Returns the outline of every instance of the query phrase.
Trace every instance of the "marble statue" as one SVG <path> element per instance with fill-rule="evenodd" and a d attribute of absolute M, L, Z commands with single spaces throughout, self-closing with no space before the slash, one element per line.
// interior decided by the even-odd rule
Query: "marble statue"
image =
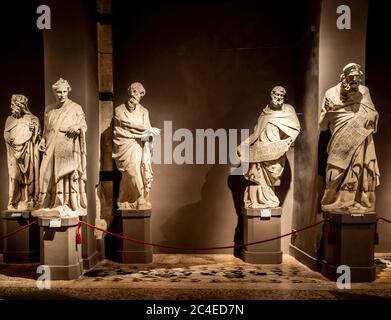
<path fill-rule="evenodd" d="M 370 96 L 369 89 L 361 84 L 363 73 L 359 64 L 350 63 L 343 68 L 343 72 L 340 77 L 340 83 L 326 91 L 322 106 L 320 118 L 320 130 L 331 130 L 331 138 L 327 148 L 328 156 L 326 174 L 326 188 L 321 202 L 322 210 L 328 212 L 344 212 L 348 213 L 373 211 L 375 206 L 375 189 L 379 184 L 380 176 L 375 149 L 373 134 L 377 131 L 378 115 Z"/>
<path fill-rule="evenodd" d="M 9 187 L 8 210 L 31 210 L 35 207 L 39 189 L 38 179 L 39 175 L 39 156 L 38 145 L 40 141 L 41 130 L 40 129 L 39 119 L 30 112 L 28 108 L 28 100 L 24 95 L 14 94 L 11 98 L 11 111 L 12 115 L 7 118 L 4 131 L 4 136 L 6 144 L 9 176 Z"/>
<path fill-rule="evenodd" d="M 146 91 L 141 83 L 135 82 L 130 85 L 128 89 L 128 99 L 126 103 L 115 108 L 114 123 L 114 134 L 113 155 L 116 165 L 122 176 L 117 204 L 119 209 L 126 209 L 143 210 L 150 209 L 151 205 L 149 197 L 153 177 L 153 173 L 151 165 L 151 157 L 153 137 L 160 134 L 160 129 L 151 127 L 148 110 L 141 105 L 140 101 L 144 96 Z"/>
<path fill-rule="evenodd" d="M 286 157 L 286 153 L 300 132 L 300 125 L 294 108 L 290 105 L 284 103 L 285 89 L 280 86 L 275 86 L 271 92 L 271 99 L 268 105 L 263 109 L 253 133 L 238 147 L 238 154 L 242 162 L 249 162 L 249 168 L 244 177 L 252 183 L 247 187 L 244 196 L 244 204 L 245 208 L 279 208 L 280 202 L 275 193 L 274 187 L 280 185 L 280 179 L 284 169 Z M 247 154 L 242 150 L 248 150 Z"/>
<path fill-rule="evenodd" d="M 82 107 L 68 98 L 71 88 L 67 81 L 61 78 L 52 86 L 52 88 L 56 99 L 56 103 L 47 107 L 45 111 L 44 130 L 41 142 L 39 148 L 43 154 L 40 169 L 40 175 L 39 179 L 40 191 L 39 201 L 40 209 L 35 215 L 46 215 L 64 217 L 85 215 L 87 206 L 86 187 L 87 174 L 86 167 L 86 136 L 87 126 L 84 113 Z"/>

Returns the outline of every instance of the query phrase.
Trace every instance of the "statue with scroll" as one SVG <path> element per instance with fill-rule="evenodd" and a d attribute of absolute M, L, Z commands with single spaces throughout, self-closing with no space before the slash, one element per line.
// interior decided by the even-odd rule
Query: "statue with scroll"
<path fill-rule="evenodd" d="M 272 89 L 270 103 L 263 109 L 253 133 L 238 148 L 238 153 L 241 161 L 249 163 L 249 168 L 244 177 L 252 183 L 246 188 L 244 196 L 244 204 L 246 208 L 275 208 L 279 206 L 280 202 L 274 191 L 274 187 L 280 185 L 282 173 L 284 169 L 286 158 L 286 153 L 300 132 L 300 125 L 294 108 L 290 105 L 284 103 L 285 90 L 282 86 L 277 86 Z"/>
<path fill-rule="evenodd" d="M 373 211 L 375 207 L 375 189 L 379 184 L 380 176 L 373 138 L 373 134 L 377 131 L 378 115 L 370 96 L 369 89 L 361 84 L 363 73 L 359 64 L 350 63 L 343 68 L 343 72 L 340 77 L 340 83 L 326 91 L 322 106 L 320 118 L 320 130 L 331 130 L 331 137 L 327 149 L 328 154 L 326 174 L 326 188 L 321 203 L 323 211 L 332 212 L 360 213 Z"/>
<path fill-rule="evenodd" d="M 153 137 L 160 134 L 160 129 L 152 127 L 150 123 L 149 114 L 148 110 L 141 105 L 140 101 L 144 96 L 146 91 L 141 83 L 135 82 L 130 85 L 128 89 L 128 101 L 115 108 L 114 122 L 113 155 L 118 170 L 121 171 L 122 175 L 117 203 L 119 209 L 125 209 L 144 210 L 151 209 L 150 197 L 149 197 L 153 177 L 153 173 L 151 163 L 151 157 Z"/>
<path fill-rule="evenodd" d="M 64 217 L 71 217 L 75 216 L 86 215 L 87 200 L 86 193 L 87 170 L 86 169 L 86 136 L 87 126 L 84 113 L 82 107 L 68 98 L 68 95 L 71 90 L 69 83 L 61 77 L 52 87 L 56 99 L 56 103 L 47 107 L 45 111 L 45 119 L 43 136 L 39 148 L 42 153 L 42 160 L 40 168 L 40 176 L 39 180 L 40 190 L 39 204 L 41 209 L 36 212 L 36 215 L 46 215 Z"/>
<path fill-rule="evenodd" d="M 9 178 L 9 187 L 8 210 L 31 210 L 35 207 L 39 189 L 38 179 L 39 175 L 39 156 L 38 145 L 40 141 L 41 133 L 39 119 L 30 112 L 28 108 L 28 99 L 23 95 L 17 94 L 13 94 L 11 98 L 11 111 L 12 115 L 7 118 L 4 131 L 4 136 L 7 149 L 7 155 Z"/>

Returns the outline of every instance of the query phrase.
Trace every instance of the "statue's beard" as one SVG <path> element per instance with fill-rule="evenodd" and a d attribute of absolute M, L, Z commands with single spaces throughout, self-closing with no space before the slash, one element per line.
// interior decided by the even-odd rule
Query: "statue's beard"
<path fill-rule="evenodd" d="M 342 81 L 342 83 L 343 91 L 344 91 L 348 94 L 353 94 L 358 91 L 359 87 L 359 83 L 358 82 L 354 82 L 348 83 L 346 81 Z"/>
<path fill-rule="evenodd" d="M 282 106 L 284 101 L 285 100 L 281 99 L 272 98 L 272 101 L 271 102 L 274 107 L 279 109 L 283 107 Z"/>
<path fill-rule="evenodd" d="M 139 103 L 139 99 L 135 98 L 137 97 L 132 96 L 129 101 L 130 101 L 131 104 L 135 106 Z"/>
<path fill-rule="evenodd" d="M 14 110 L 10 111 L 12 112 L 12 116 L 17 119 L 21 117 L 21 111 Z"/>

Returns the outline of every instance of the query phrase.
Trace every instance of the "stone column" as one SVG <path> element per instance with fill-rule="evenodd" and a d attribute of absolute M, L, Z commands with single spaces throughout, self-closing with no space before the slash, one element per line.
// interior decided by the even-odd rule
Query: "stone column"
<path fill-rule="evenodd" d="M 96 224 L 104 228 L 110 227 L 113 223 L 114 215 L 113 181 L 114 177 L 113 171 L 112 144 L 113 137 L 112 132 L 112 122 L 114 106 L 113 105 L 113 59 L 112 36 L 112 0 L 97 0 L 98 59 L 99 107 L 99 124 L 100 146 L 100 180 L 97 189 L 97 200 L 100 206 L 100 214 L 96 219 Z M 105 242 L 103 238 L 103 234 L 98 233 L 98 246 L 102 259 L 105 255 Z M 109 237 L 106 239 L 108 242 L 107 248 L 112 248 L 116 240 Z"/>
<path fill-rule="evenodd" d="M 69 98 L 81 105 L 85 113 L 88 128 L 87 133 L 87 181 L 88 215 L 82 218 L 90 223 L 95 224 L 95 218 L 97 210 L 96 201 L 96 186 L 99 180 L 99 133 L 98 68 L 98 64 L 96 51 L 97 43 L 96 13 L 95 1 L 64 1 L 46 0 L 41 2 L 51 8 L 51 29 L 44 31 L 45 99 L 46 106 L 54 101 L 51 85 L 60 77 L 68 80 L 72 88 Z M 96 247 L 96 240 L 93 229 L 83 227 L 82 259 L 85 270 L 93 267 L 98 261 L 99 256 Z"/>
<path fill-rule="evenodd" d="M 326 150 L 328 141 L 327 134 L 320 134 L 318 125 L 321 103 L 326 90 L 338 83 L 342 68 L 349 62 L 357 62 L 365 69 L 366 31 L 368 8 L 368 0 L 328 0 L 321 1 L 319 26 L 317 24 L 317 31 L 303 43 L 303 49 L 299 52 L 304 52 L 305 63 L 300 69 L 300 74 L 306 75 L 302 82 L 303 92 L 303 97 L 301 101 L 303 106 L 303 134 L 296 145 L 296 180 L 293 227 L 296 230 L 317 222 L 323 218 L 320 208 L 320 202 L 324 186 L 325 163 L 327 158 Z M 301 232 L 292 237 L 292 242 L 290 246 L 290 254 L 313 270 L 319 270 L 321 250 L 322 227 L 318 227 Z M 351 10 L 351 29 L 338 29 L 336 23 L 338 17 L 337 8 L 341 5 L 347 5 Z"/>

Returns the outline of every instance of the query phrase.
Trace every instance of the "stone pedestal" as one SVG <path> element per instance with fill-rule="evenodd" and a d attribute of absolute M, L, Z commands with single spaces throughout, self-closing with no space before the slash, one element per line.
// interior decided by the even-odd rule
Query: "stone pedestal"
<path fill-rule="evenodd" d="M 125 236 L 128 236 L 142 241 L 151 242 L 151 232 L 150 228 L 151 210 L 118 210 L 119 222 L 119 233 Z M 153 258 L 152 251 L 152 247 L 148 245 L 140 244 L 129 241 L 120 239 L 119 246 L 117 253 L 117 258 L 119 262 L 130 264 L 145 264 L 152 263 Z"/>
<path fill-rule="evenodd" d="M 280 206 L 279 208 L 263 209 L 243 208 L 244 220 L 243 218 L 244 228 L 244 243 L 248 243 L 260 241 L 266 239 L 277 237 L 281 235 L 281 218 L 282 210 Z M 277 239 L 269 242 L 248 246 L 243 249 L 243 260 L 248 263 L 257 264 L 278 264 L 282 263 L 281 239 Z"/>
<path fill-rule="evenodd" d="M 349 266 L 351 271 L 351 282 L 370 282 L 376 280 L 376 269 L 374 263 L 375 232 L 376 214 L 373 212 L 362 214 L 332 213 L 324 213 L 324 218 L 331 219 L 324 224 L 324 259 L 322 262 L 322 274 L 331 280 L 335 281 L 342 273 L 337 273 L 338 266 L 345 265 Z"/>
<path fill-rule="evenodd" d="M 4 244 L 3 261 L 10 264 L 17 263 L 34 263 L 39 262 L 39 229 L 36 223 L 33 225 L 9 237 L 4 239 Z M 5 235 L 10 233 L 17 229 L 34 221 L 36 218 L 32 216 L 30 211 L 22 211 L 6 210 L 2 212 L 1 216 L 3 220 L 3 234 Z"/>
<path fill-rule="evenodd" d="M 41 255 L 40 264 L 49 266 L 50 270 L 50 275 L 52 280 L 68 280 L 77 279 L 82 273 L 83 269 L 81 259 L 81 244 L 76 243 L 77 230 L 79 221 L 79 217 L 59 218 L 52 218 L 38 217 L 38 223 L 40 227 L 40 235 Z"/>

